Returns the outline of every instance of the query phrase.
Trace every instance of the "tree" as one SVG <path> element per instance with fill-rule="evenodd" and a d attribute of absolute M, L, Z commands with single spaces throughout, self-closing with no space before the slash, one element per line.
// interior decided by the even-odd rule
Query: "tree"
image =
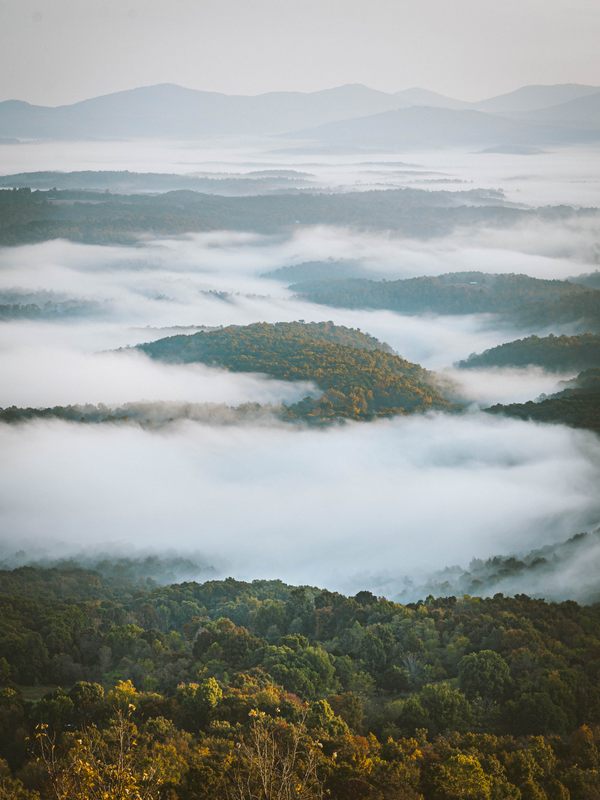
<path fill-rule="evenodd" d="M 247 735 L 237 743 L 235 764 L 226 786 L 226 795 L 229 800 L 320 800 L 323 796 L 323 786 L 318 774 L 320 751 L 316 744 L 308 737 L 303 721 L 298 724 L 292 725 L 271 718 L 262 712 L 253 711 L 250 729 Z"/>
<path fill-rule="evenodd" d="M 135 724 L 131 721 L 128 714 L 119 709 L 108 728 L 102 731 L 94 726 L 66 737 L 58 745 L 55 735 L 50 733 L 46 725 L 39 725 L 35 736 L 39 758 L 47 772 L 54 800 L 160 800 L 162 788 L 175 778 L 179 779 L 184 768 L 175 748 L 144 740 Z"/>
<path fill-rule="evenodd" d="M 432 782 L 436 798 L 440 800 L 490 800 L 492 783 L 490 778 L 485 773 L 478 759 L 473 755 L 459 754 L 451 755 L 447 761 L 435 767 Z"/>
<path fill-rule="evenodd" d="M 479 697 L 485 700 L 496 702 L 503 698 L 511 682 L 509 666 L 501 655 L 491 650 L 484 650 L 468 654 L 461 659 L 458 669 L 459 686 L 469 699 Z"/>

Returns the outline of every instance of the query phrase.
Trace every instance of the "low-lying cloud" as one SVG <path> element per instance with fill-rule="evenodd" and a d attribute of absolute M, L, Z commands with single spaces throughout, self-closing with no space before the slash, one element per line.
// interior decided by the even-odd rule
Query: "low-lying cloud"
<path fill-rule="evenodd" d="M 186 422 L 154 433 L 128 426 L 88 426 L 58 422 L 34 422 L 17 426 L 0 426 L 0 503 L 4 549 L 36 548 L 55 555 L 102 550 L 121 554 L 172 551 L 199 555 L 221 573 L 244 578 L 272 577 L 348 590 L 393 586 L 395 576 L 426 573 L 447 565 L 562 540 L 599 522 L 600 504 L 596 490 L 600 477 L 600 442 L 592 434 L 477 414 L 458 416 L 437 415 L 341 426 L 326 431 L 246 426 L 214 427 Z"/>

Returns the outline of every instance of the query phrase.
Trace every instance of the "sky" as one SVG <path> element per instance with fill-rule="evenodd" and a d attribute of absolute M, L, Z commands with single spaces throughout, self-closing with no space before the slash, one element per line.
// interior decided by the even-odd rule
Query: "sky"
<path fill-rule="evenodd" d="M 38 104 L 58 105 L 137 86 L 171 81 L 195 89 L 245 94 L 279 90 L 312 91 L 346 83 L 363 83 L 386 92 L 419 86 L 470 101 L 506 92 L 527 83 L 600 83 L 600 2 L 596 0 L 357 0 L 65 0 L 0 0 L 0 99 L 21 99 Z"/>

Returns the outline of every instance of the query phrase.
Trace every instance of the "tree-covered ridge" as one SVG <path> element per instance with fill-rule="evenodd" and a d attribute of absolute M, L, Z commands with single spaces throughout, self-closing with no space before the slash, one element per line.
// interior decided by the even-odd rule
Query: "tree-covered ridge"
<path fill-rule="evenodd" d="M 505 205 L 503 197 L 497 193 L 478 189 L 463 191 L 434 191 L 412 188 L 336 193 L 314 193 L 302 192 L 242 197 L 227 197 L 183 190 L 154 195 L 135 194 L 119 195 L 76 190 L 38 191 L 23 189 L 0 190 L 0 245 L 15 245 L 59 238 L 97 244 L 136 243 L 141 235 L 173 235 L 212 230 L 252 231 L 270 233 L 295 229 L 297 225 L 340 225 L 366 229 L 391 230 L 417 237 L 447 235 L 458 227 L 478 225 L 507 226 L 532 220 L 547 221 L 595 217 L 599 213 L 594 209 L 580 209 L 564 206 L 533 209 L 522 209 Z"/>
<path fill-rule="evenodd" d="M 600 369 L 590 369 L 581 373 L 572 381 L 566 382 L 569 387 L 562 391 L 535 401 L 503 405 L 497 404 L 485 410 L 491 413 L 502 414 L 526 420 L 531 420 L 550 423 L 561 423 L 577 428 L 582 428 L 600 433 Z"/>
<path fill-rule="evenodd" d="M 335 307 L 386 309 L 409 314 L 423 313 L 454 314 L 496 313 L 521 324 L 534 325 L 558 324 L 578 321 L 594 330 L 600 329 L 600 291 L 566 281 L 537 279 L 517 274 L 490 274 L 479 272 L 456 272 L 433 277 L 428 276 L 390 281 L 386 280 L 379 281 L 363 279 L 331 280 L 300 283 L 293 286 L 298 295 L 310 301 Z"/>
<path fill-rule="evenodd" d="M 200 362 L 234 371 L 263 373 L 277 379 L 292 381 L 313 381 L 324 393 L 318 398 L 308 397 L 287 409 L 290 417 L 319 420 L 340 417 L 362 419 L 432 409 L 448 408 L 449 404 L 434 387 L 431 374 L 418 365 L 409 362 L 390 352 L 388 347 L 358 330 L 337 326 L 330 322 L 314 323 L 258 323 L 246 326 L 230 326 L 223 329 L 170 337 L 138 346 L 140 350 L 155 359 L 181 363 Z"/>
<path fill-rule="evenodd" d="M 0 797 L 84 800 L 91 798 L 173 800 L 312 798 L 383 800 L 595 800 L 600 782 L 600 607 L 572 603 L 550 604 L 523 596 L 481 599 L 449 597 L 402 606 L 363 591 L 352 597 L 310 587 L 291 587 L 277 581 L 185 583 L 151 590 L 109 582 L 97 573 L 74 568 L 45 570 L 28 568 L 0 573 L 0 754 Z"/>
<path fill-rule="evenodd" d="M 545 337 L 532 336 L 498 345 L 479 354 L 472 354 L 465 360 L 459 362 L 457 366 L 461 368 L 539 366 L 552 371 L 582 371 L 587 369 L 600 367 L 600 334 L 585 333 L 571 336 L 564 335 L 556 336 L 552 334 Z"/>

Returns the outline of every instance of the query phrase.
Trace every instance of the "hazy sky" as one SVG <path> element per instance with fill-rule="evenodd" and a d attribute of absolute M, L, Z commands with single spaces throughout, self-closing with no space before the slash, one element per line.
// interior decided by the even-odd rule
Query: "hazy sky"
<path fill-rule="evenodd" d="M 43 104 L 59 104 L 138 85 L 173 82 L 199 89 L 251 94 L 274 90 L 312 90 L 357 81 L 387 91 L 418 85 L 469 100 L 504 92 L 526 83 L 578 82 L 600 84 L 600 0 L 330 0 L 0 0 L 0 99 L 17 98 Z"/>

